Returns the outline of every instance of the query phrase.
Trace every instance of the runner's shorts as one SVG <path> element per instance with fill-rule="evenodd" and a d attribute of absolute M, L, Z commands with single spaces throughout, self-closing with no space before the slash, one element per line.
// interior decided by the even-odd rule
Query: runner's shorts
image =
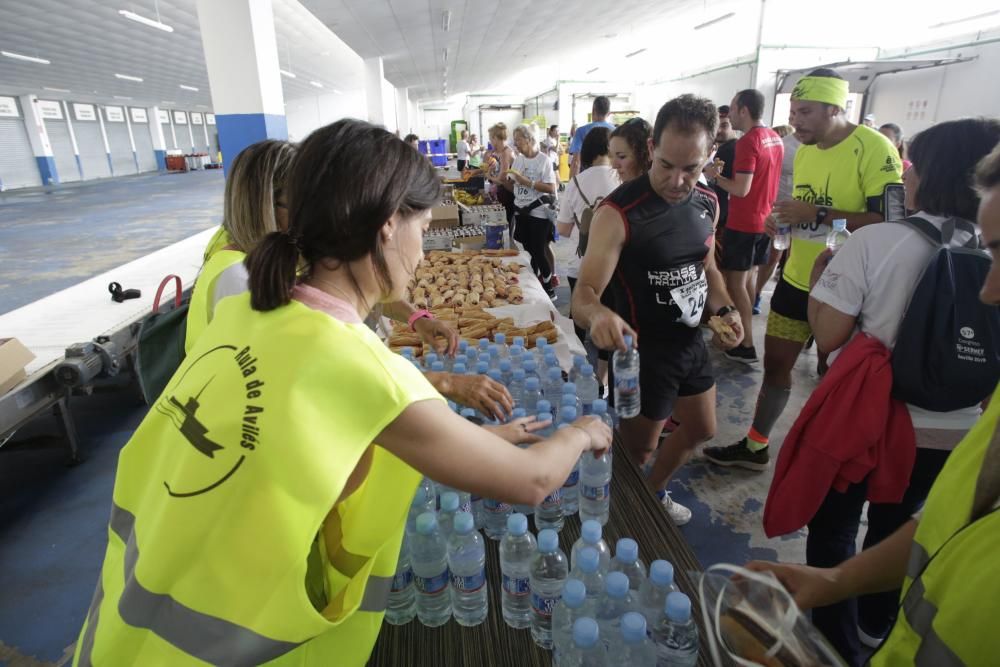
<path fill-rule="evenodd" d="M 770 252 L 771 238 L 765 234 L 750 233 L 734 230 L 727 227 L 722 232 L 722 247 L 720 269 L 731 271 L 748 271 L 753 266 L 763 265 L 767 263 Z"/>
<path fill-rule="evenodd" d="M 772 296 L 766 331 L 766 335 L 803 344 L 813 335 L 808 320 L 808 292 L 797 288 L 787 283 L 784 279 L 780 279 Z"/>
<path fill-rule="evenodd" d="M 640 414 L 650 420 L 665 420 L 670 416 L 677 398 L 702 394 L 714 386 L 714 375 L 708 350 L 700 331 L 696 331 L 689 342 L 667 342 L 650 344 L 650 337 L 640 341 Z"/>

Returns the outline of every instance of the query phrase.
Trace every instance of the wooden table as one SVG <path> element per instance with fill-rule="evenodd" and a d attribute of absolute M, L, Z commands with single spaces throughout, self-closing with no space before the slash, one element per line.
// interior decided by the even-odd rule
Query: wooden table
<path fill-rule="evenodd" d="M 505 625 L 501 612 L 500 566 L 497 541 L 486 538 L 486 570 L 489 589 L 489 616 L 485 622 L 473 628 L 462 627 L 452 620 L 438 628 L 426 628 L 416 619 L 401 627 L 384 623 L 369 663 L 373 667 L 477 667 L 481 665 L 519 667 L 546 667 L 551 665 L 551 653 L 534 644 L 529 629 L 515 630 Z M 641 559 L 647 564 L 658 558 L 669 560 L 674 566 L 675 584 L 692 599 L 692 612 L 699 626 L 702 645 L 698 665 L 710 666 L 696 593 L 697 582 L 690 574 L 702 570 L 699 563 L 679 530 L 668 517 L 654 494 L 645 483 L 642 473 L 627 457 L 616 434 L 611 491 L 612 502 L 609 522 L 604 528 L 604 538 L 612 548 L 620 537 L 632 537 L 639 543 Z M 560 546 L 568 557 L 572 544 L 580 537 L 580 522 L 577 515 L 568 518 L 560 535 Z"/>

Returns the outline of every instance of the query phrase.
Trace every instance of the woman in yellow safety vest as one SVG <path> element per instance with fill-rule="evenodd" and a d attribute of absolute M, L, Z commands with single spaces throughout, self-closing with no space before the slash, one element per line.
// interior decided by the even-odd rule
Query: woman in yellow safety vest
<path fill-rule="evenodd" d="M 900 610 L 894 626 L 869 661 L 872 666 L 916 665 L 920 667 L 995 666 L 1000 655 L 1000 634 L 997 629 L 1000 606 L 1000 401 L 995 392 L 988 408 L 950 456 L 933 485 L 921 513 L 885 540 L 833 568 L 758 562 L 750 563 L 750 569 L 773 572 L 792 594 L 802 610 L 824 606 L 862 595 L 902 588 Z M 981 161 L 976 175 L 981 194 L 979 221 L 984 243 L 995 259 L 979 296 L 985 304 L 1000 305 L 1000 271 L 996 259 L 1000 246 L 1000 147 Z"/>
<path fill-rule="evenodd" d="M 288 181 L 289 227 L 266 236 L 248 256 L 249 293 L 227 298 L 120 455 L 103 569 L 75 651 L 74 665 L 277 664 L 363 666 L 377 638 L 402 539 L 407 512 L 422 474 L 451 487 L 512 503 L 535 504 L 564 482 L 581 454 L 609 448 L 611 433 L 598 419 L 587 417 L 524 450 L 510 443 L 534 441 L 537 423 L 521 419 L 491 432 L 455 415 L 420 372 L 401 356 L 392 353 L 363 322 L 375 304 L 401 300 L 422 256 L 422 237 L 441 186 L 428 161 L 383 128 L 355 120 L 343 120 L 314 132 L 301 146 Z"/>

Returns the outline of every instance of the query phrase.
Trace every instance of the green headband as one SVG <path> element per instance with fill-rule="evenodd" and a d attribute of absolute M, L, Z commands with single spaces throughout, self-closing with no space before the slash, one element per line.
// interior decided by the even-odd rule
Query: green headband
<path fill-rule="evenodd" d="M 846 80 L 831 77 L 807 76 L 800 79 L 793 90 L 791 95 L 792 99 L 803 101 L 813 101 L 833 105 L 845 110 L 849 90 L 849 86 Z"/>

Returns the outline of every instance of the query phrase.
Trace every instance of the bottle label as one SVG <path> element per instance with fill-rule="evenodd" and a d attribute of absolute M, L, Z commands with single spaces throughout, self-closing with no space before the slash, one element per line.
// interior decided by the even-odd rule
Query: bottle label
<path fill-rule="evenodd" d="M 528 595 L 530 592 L 529 578 L 513 578 L 503 573 L 502 578 L 502 589 L 510 595 L 520 597 Z"/>
<path fill-rule="evenodd" d="M 554 608 L 561 599 L 561 595 L 553 597 L 547 597 L 532 593 L 531 600 L 533 610 L 538 614 L 546 618 L 551 618 L 552 612 Z"/>
<path fill-rule="evenodd" d="M 623 375 L 615 374 L 615 390 L 621 394 L 626 395 L 630 395 L 639 391 L 639 380 L 638 375 Z"/>
<path fill-rule="evenodd" d="M 582 404 L 582 412 L 583 416 L 588 416 L 593 414 L 593 401 L 583 401 Z"/>
<path fill-rule="evenodd" d="M 491 513 L 496 513 L 498 514 L 510 512 L 512 508 L 509 504 L 493 499 L 484 499 L 483 504 L 484 510 Z"/>
<path fill-rule="evenodd" d="M 427 578 L 414 575 L 413 580 L 417 589 L 421 594 L 430 595 L 434 595 L 439 594 L 447 590 L 449 579 L 449 572 L 447 567 L 442 573 L 436 576 Z"/>
<path fill-rule="evenodd" d="M 598 501 L 606 499 L 610 497 L 610 484 L 607 483 L 601 486 L 593 486 L 583 485 L 581 491 L 582 498 L 593 501 Z"/>
<path fill-rule="evenodd" d="M 396 593 L 407 589 L 413 582 L 413 577 L 412 570 L 408 568 L 405 571 L 398 573 L 393 577 L 391 585 L 391 592 Z"/>
<path fill-rule="evenodd" d="M 579 476 L 580 474 L 578 469 L 575 469 L 569 476 L 563 485 L 563 488 L 571 488 L 577 486 L 579 482 Z"/>
<path fill-rule="evenodd" d="M 467 576 L 451 575 L 451 583 L 453 588 L 460 593 L 473 593 L 478 591 L 484 587 L 486 582 L 485 577 L 485 571 L 483 570 L 476 574 Z"/>
<path fill-rule="evenodd" d="M 554 509 L 562 507 L 562 497 L 561 488 L 554 491 L 544 499 L 540 506 L 541 509 Z"/>
<path fill-rule="evenodd" d="M 459 511 L 468 513 L 472 513 L 471 501 L 468 501 L 459 506 Z"/>

